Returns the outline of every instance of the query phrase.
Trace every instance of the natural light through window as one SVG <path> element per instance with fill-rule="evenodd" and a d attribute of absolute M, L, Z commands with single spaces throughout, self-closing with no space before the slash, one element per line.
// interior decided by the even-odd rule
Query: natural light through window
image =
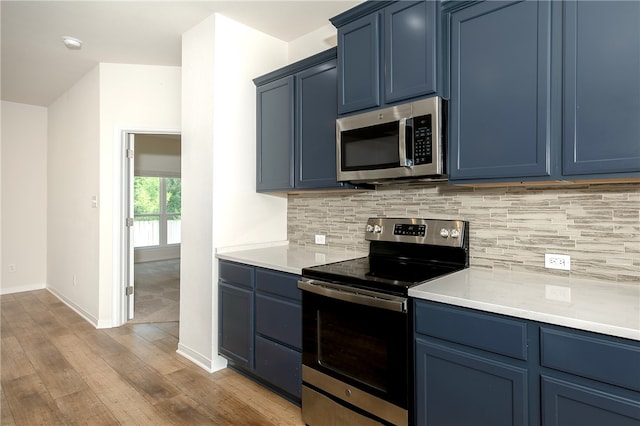
<path fill-rule="evenodd" d="M 133 237 L 134 247 L 159 247 L 181 243 L 181 183 L 180 178 L 159 177 L 144 177 L 136 176 L 134 182 L 134 218 Z"/>

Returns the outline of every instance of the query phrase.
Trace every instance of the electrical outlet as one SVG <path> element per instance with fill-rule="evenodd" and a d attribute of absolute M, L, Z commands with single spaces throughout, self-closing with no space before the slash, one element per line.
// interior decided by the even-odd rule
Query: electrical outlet
<path fill-rule="evenodd" d="M 15 273 L 16 271 L 16 265 L 14 264 L 10 264 L 9 263 L 8 268 L 9 273 Z"/>
<path fill-rule="evenodd" d="M 566 255 L 556 254 L 545 254 L 545 268 L 554 269 L 566 270 L 570 270 L 570 256 Z"/>
<path fill-rule="evenodd" d="M 322 244 L 322 245 L 326 244 L 326 236 L 324 235 L 319 234 L 315 235 L 315 244 Z"/>

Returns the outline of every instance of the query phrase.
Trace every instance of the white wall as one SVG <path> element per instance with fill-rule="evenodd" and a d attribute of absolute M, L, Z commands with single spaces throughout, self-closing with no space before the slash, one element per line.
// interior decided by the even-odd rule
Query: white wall
<path fill-rule="evenodd" d="M 48 107 L 47 198 L 48 214 L 47 233 L 47 287 L 94 324 L 98 322 L 99 234 L 100 211 L 92 203 L 92 197 L 99 195 L 100 188 L 99 175 L 100 162 L 99 101 L 99 69 L 97 66 Z"/>
<path fill-rule="evenodd" d="M 303 59 L 333 47 L 337 46 L 337 30 L 332 24 L 328 24 L 289 43 L 289 50 L 288 55 L 290 63 Z"/>
<path fill-rule="evenodd" d="M 211 371 L 221 368 L 227 363 L 218 356 L 217 263 L 215 259 L 215 248 L 286 239 L 286 199 L 255 193 L 255 89 L 253 78 L 287 64 L 287 44 L 219 15 L 213 15 L 183 35 L 183 77 L 182 162 L 183 202 L 180 327 L 179 352 Z"/>
<path fill-rule="evenodd" d="M 48 288 L 98 327 L 109 327 L 121 324 L 122 292 L 123 283 L 119 275 L 120 261 L 119 230 L 122 224 L 120 217 L 121 174 L 120 170 L 122 149 L 121 134 L 123 130 L 154 130 L 176 133 L 180 128 L 180 67 L 170 67 L 115 64 L 101 64 L 91 71 L 49 107 L 48 162 Z"/>
<path fill-rule="evenodd" d="M 3 101 L 1 109 L 1 160 L 2 203 L 1 226 L 1 247 L 2 259 L 0 263 L 1 271 L 0 294 L 4 294 L 45 288 L 46 284 L 47 226 L 47 197 L 46 193 L 47 181 L 47 108 Z M 9 265 L 15 265 L 15 272 L 10 272 Z"/>
<path fill-rule="evenodd" d="M 212 286 L 212 267 L 213 247 L 212 243 L 213 189 L 213 63 L 214 59 L 213 42 L 215 35 L 215 20 L 212 16 L 182 35 L 182 197 L 180 326 L 178 351 L 209 370 L 217 369 L 225 364 L 212 353 L 213 336 L 212 323 L 214 317 Z"/>
<path fill-rule="evenodd" d="M 120 206 L 122 186 L 120 166 L 124 155 L 121 138 L 123 130 L 134 131 L 157 131 L 163 133 L 179 132 L 181 123 L 181 67 L 120 64 L 112 64 L 102 63 L 100 67 L 100 219 L 99 323 L 98 327 L 110 327 L 120 324 L 122 308 L 124 281 L 119 274 L 121 267 L 120 260 L 121 246 L 118 231 L 123 229 L 124 216 L 120 216 L 121 210 Z"/>

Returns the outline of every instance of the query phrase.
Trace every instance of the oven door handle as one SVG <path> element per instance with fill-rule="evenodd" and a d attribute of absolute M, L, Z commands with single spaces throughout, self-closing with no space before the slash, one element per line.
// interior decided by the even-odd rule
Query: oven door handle
<path fill-rule="evenodd" d="M 315 294 L 344 301 L 403 313 L 407 313 L 407 298 L 385 294 L 327 282 L 315 280 L 303 280 L 298 281 L 298 288 L 304 291 L 308 291 Z"/>

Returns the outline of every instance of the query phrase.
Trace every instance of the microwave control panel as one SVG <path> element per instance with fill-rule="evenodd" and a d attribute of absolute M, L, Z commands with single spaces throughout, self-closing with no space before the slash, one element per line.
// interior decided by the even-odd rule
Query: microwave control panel
<path fill-rule="evenodd" d="M 429 113 L 429 115 L 418 116 L 413 118 L 414 150 L 413 158 L 414 160 L 414 165 L 428 164 L 432 163 L 432 117 Z"/>

